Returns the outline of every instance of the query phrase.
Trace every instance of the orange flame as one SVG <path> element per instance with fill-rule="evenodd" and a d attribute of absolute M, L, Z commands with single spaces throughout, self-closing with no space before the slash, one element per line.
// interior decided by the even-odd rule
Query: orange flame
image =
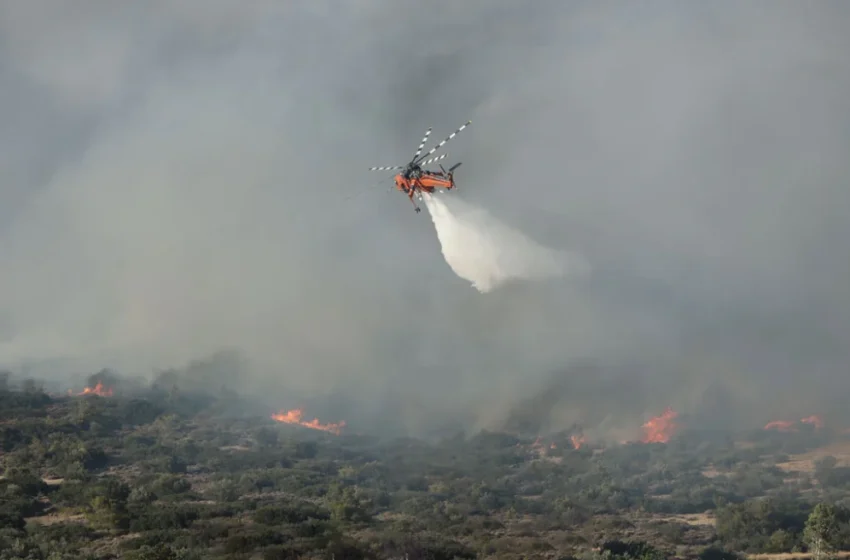
<path fill-rule="evenodd" d="M 766 430 L 774 430 L 782 432 L 793 432 L 797 431 L 793 421 L 772 421 L 765 425 L 763 429 Z"/>
<path fill-rule="evenodd" d="M 85 387 L 81 392 L 76 394 L 76 396 L 91 395 L 97 395 L 102 397 L 106 397 L 113 396 L 113 389 L 104 387 L 103 382 L 98 382 L 95 387 Z M 72 391 L 68 389 L 68 395 L 73 395 Z"/>
<path fill-rule="evenodd" d="M 346 425 L 345 421 L 338 423 L 321 424 L 317 418 L 309 421 L 302 420 L 303 413 L 303 409 L 295 409 L 287 411 L 282 411 L 271 415 L 271 418 L 279 422 L 290 424 L 294 424 L 314 429 L 328 432 L 340 435 L 341 431 Z"/>
<path fill-rule="evenodd" d="M 643 425 L 644 433 L 643 443 L 667 443 L 677 430 L 679 426 L 673 421 L 679 414 L 669 407 L 667 407 L 662 415 L 652 418 Z"/>
<path fill-rule="evenodd" d="M 785 421 L 779 420 L 770 422 L 764 426 L 763 430 L 774 430 L 782 432 L 797 432 L 798 429 L 795 421 Z M 821 429 L 825 426 L 823 419 L 818 415 L 813 415 L 808 417 L 800 419 L 799 422 L 812 425 L 817 429 Z"/>
<path fill-rule="evenodd" d="M 817 429 L 822 429 L 824 426 L 824 422 L 821 416 L 817 415 L 813 415 L 799 420 L 803 423 L 811 424 Z"/>
<path fill-rule="evenodd" d="M 548 455 L 549 450 L 553 450 L 558 447 L 553 443 L 546 444 L 541 436 L 537 436 L 534 442 L 531 443 L 529 447 L 533 452 L 540 456 Z"/>
<path fill-rule="evenodd" d="M 579 450 L 586 441 L 586 440 L 584 435 L 573 435 L 569 438 L 575 450 Z"/>

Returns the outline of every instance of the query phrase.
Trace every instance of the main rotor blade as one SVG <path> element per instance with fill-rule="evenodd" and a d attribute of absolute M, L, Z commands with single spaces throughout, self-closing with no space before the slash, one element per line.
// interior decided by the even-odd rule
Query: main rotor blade
<path fill-rule="evenodd" d="M 450 140 L 455 137 L 458 133 L 471 124 L 471 121 L 467 121 L 467 122 L 454 132 L 433 148 L 427 153 L 420 158 L 416 163 L 420 164 L 421 160 L 423 160 L 432 154 Z"/>
<path fill-rule="evenodd" d="M 415 161 L 422 151 L 427 140 L 432 130 L 432 127 L 429 127 L 426 132 L 426 133 L 421 142 L 411 161 Z"/>
<path fill-rule="evenodd" d="M 439 156 L 436 156 L 426 161 L 420 162 L 419 165 L 422 166 L 430 164 L 430 163 L 438 161 L 447 157 L 447 153 L 445 153 Z"/>
<path fill-rule="evenodd" d="M 383 167 L 373 167 L 369 168 L 369 170 L 376 171 L 397 170 L 401 170 L 406 166 L 385 166 Z"/>

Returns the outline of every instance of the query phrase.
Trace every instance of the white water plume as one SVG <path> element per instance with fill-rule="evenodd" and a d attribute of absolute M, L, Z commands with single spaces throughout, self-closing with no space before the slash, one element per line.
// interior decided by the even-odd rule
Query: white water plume
<path fill-rule="evenodd" d="M 554 250 L 540 245 L 520 232 L 502 223 L 483 209 L 472 206 L 453 195 L 447 204 L 448 197 L 440 197 L 423 194 L 423 198 L 432 218 L 445 260 L 456 275 L 468 281 L 481 293 L 487 293 L 511 280 L 539 280 L 589 272 L 589 265 L 579 256 Z"/>

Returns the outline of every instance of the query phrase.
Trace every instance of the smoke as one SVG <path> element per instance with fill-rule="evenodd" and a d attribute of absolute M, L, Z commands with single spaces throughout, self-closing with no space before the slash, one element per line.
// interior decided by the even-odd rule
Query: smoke
<path fill-rule="evenodd" d="M 274 401 L 270 411 L 304 404 L 311 415 L 346 421 L 355 430 L 389 426 L 414 433 L 453 418 L 466 426 L 499 425 L 512 409 L 557 385 L 559 398 L 544 419 L 552 428 L 578 421 L 635 426 L 667 407 L 708 418 L 744 411 L 762 426 L 780 408 L 793 417 L 847 410 L 850 321 L 850 158 L 850 3 L 839 0 L 815 3 L 663 2 L 436 0 L 426 10 L 415 0 L 291 1 L 156 0 L 142 3 L 84 0 L 85 10 L 60 0 L 0 3 L 0 367 L 53 377 L 109 367 L 124 375 L 152 376 L 152 370 L 204 363 L 205 376 L 190 368 L 197 386 L 224 380 Z M 383 195 L 368 167 L 408 162 L 428 126 L 437 140 L 469 119 L 476 124 L 444 147 L 453 161 L 463 161 L 462 199 L 445 202 L 456 226 L 435 235 L 432 220 L 415 218 L 404 195 Z M 574 281 L 582 260 L 593 266 L 587 281 Z M 482 296 L 457 275 L 495 292 Z M 231 348 L 239 360 L 214 357 Z M 369 189 L 375 196 L 345 197 Z"/>
<path fill-rule="evenodd" d="M 459 277 L 469 281 L 479 292 L 486 293 L 511 280 L 540 280 L 565 276 L 569 273 L 587 272 L 589 267 L 580 257 L 558 252 L 542 246 L 515 229 L 511 228 L 497 220 L 483 209 L 472 206 L 455 195 L 448 197 L 431 196 L 425 192 L 423 197 L 433 221 L 444 257 L 451 268 Z"/>

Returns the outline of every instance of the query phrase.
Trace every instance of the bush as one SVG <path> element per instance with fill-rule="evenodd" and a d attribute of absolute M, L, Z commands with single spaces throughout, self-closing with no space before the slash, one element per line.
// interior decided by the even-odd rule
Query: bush
<path fill-rule="evenodd" d="M 311 504 L 291 504 L 293 505 L 270 506 L 266 506 L 259 509 L 254 513 L 253 518 L 255 522 L 267 525 L 294 524 L 305 522 L 311 519 L 327 520 L 331 517 L 328 512 L 322 510 Z"/>
<path fill-rule="evenodd" d="M 191 526 L 194 521 L 198 519 L 199 515 L 196 509 L 191 507 L 157 506 L 147 506 L 145 507 L 131 509 L 132 516 L 130 526 L 130 531 L 137 532 L 163 530 L 185 529 Z"/>
<path fill-rule="evenodd" d="M 226 540 L 224 546 L 225 553 L 234 554 L 249 553 L 261 548 L 271 545 L 280 545 L 292 539 L 292 536 L 270 528 L 264 528 L 260 529 L 240 529 L 238 533 L 230 535 Z"/>

